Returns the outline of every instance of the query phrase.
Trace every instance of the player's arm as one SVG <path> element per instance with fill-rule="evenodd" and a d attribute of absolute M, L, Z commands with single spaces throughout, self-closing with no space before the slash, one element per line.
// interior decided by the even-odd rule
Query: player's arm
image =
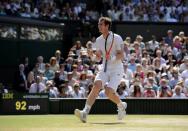
<path fill-rule="evenodd" d="M 101 51 L 97 51 L 94 53 L 88 53 L 89 57 L 93 60 L 92 61 L 100 62 L 101 60 L 102 55 Z"/>
<path fill-rule="evenodd" d="M 124 58 L 124 54 L 123 51 L 124 53 L 123 49 L 123 45 L 124 45 L 123 41 L 121 37 L 118 37 L 118 39 L 116 39 L 116 51 L 115 60 L 123 60 Z"/>
<path fill-rule="evenodd" d="M 100 62 L 102 58 L 102 52 L 99 50 L 97 50 L 95 56 L 96 54 L 95 59 L 95 61 L 98 62 Z"/>
<path fill-rule="evenodd" d="M 92 44 L 92 48 L 95 48 L 96 50 L 97 51 L 93 54 L 94 56 L 94 61 L 99 62 L 101 61 L 102 57 L 102 51 L 100 49 L 99 42 L 98 44 L 98 39 L 96 39 L 96 42 Z"/>

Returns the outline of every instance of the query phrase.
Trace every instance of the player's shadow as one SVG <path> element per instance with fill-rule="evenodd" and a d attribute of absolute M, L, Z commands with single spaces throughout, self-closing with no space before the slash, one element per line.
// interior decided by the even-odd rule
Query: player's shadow
<path fill-rule="evenodd" d="M 112 125 L 125 124 L 124 122 L 91 122 L 90 124 L 105 125 Z"/>

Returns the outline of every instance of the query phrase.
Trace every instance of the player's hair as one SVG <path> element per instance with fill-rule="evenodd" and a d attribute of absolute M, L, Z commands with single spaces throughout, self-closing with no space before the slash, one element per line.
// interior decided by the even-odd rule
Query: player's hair
<path fill-rule="evenodd" d="M 109 17 L 101 17 L 100 16 L 99 21 L 104 21 L 105 26 L 106 25 L 109 25 L 109 31 L 111 29 L 112 21 Z"/>

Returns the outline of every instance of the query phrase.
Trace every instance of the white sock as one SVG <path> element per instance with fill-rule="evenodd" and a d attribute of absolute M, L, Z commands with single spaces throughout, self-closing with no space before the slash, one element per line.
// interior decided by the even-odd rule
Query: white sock
<path fill-rule="evenodd" d="M 85 105 L 85 106 L 83 110 L 85 112 L 88 114 L 89 114 L 91 107 L 90 105 L 86 104 Z"/>

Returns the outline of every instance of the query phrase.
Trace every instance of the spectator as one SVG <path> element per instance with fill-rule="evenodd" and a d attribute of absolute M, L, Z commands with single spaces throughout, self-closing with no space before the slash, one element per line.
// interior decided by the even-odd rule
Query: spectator
<path fill-rule="evenodd" d="M 146 97 L 156 97 L 155 91 L 151 88 L 153 88 L 152 85 L 147 85 L 146 87 L 145 85 L 145 90 L 143 96 Z"/>
<path fill-rule="evenodd" d="M 80 87 L 79 83 L 75 83 L 73 86 L 73 95 L 72 93 L 73 98 L 84 98 L 85 97 L 83 92 L 80 88 Z"/>
<path fill-rule="evenodd" d="M 29 89 L 30 87 L 35 81 L 34 73 L 31 71 L 30 71 L 27 78 L 27 85 Z"/>
<path fill-rule="evenodd" d="M 148 70 L 148 66 L 149 64 L 148 59 L 144 58 L 141 59 L 141 63 L 142 69 L 144 74 L 146 74 Z"/>
<path fill-rule="evenodd" d="M 57 63 L 55 64 L 59 65 L 64 63 L 64 59 L 65 58 L 61 57 L 61 51 L 60 50 L 56 50 L 55 55 L 56 61 Z"/>
<path fill-rule="evenodd" d="M 161 72 L 162 66 L 159 58 L 155 58 L 153 61 L 153 65 L 154 69 L 157 74 Z"/>
<path fill-rule="evenodd" d="M 148 41 L 148 45 L 149 49 L 150 50 L 154 52 L 156 49 L 157 48 L 159 48 L 159 43 L 160 42 L 156 41 L 156 36 L 154 35 L 152 35 L 152 40 Z"/>
<path fill-rule="evenodd" d="M 166 62 L 164 58 L 162 57 L 162 53 L 160 49 L 157 49 L 156 52 L 156 57 L 157 55 L 156 59 L 157 57 L 160 61 L 160 65 L 162 65 L 166 64 Z"/>
<path fill-rule="evenodd" d="M 55 87 L 52 81 L 47 81 L 46 83 L 46 87 L 45 92 L 48 93 L 49 93 L 49 97 L 52 98 L 57 98 L 59 96 L 59 92 L 57 88 L 58 87 Z"/>
<path fill-rule="evenodd" d="M 135 41 L 133 47 L 135 52 L 136 58 L 139 62 L 141 61 L 141 57 L 142 53 L 141 51 L 142 51 L 140 46 L 142 46 L 139 44 L 142 44 L 137 41 Z"/>
<path fill-rule="evenodd" d="M 142 65 L 140 64 L 136 64 L 136 70 L 134 74 L 134 78 L 137 78 L 138 75 L 140 80 L 143 84 L 143 82 L 145 75 L 143 71 L 142 70 Z"/>
<path fill-rule="evenodd" d="M 57 64 L 57 62 L 56 57 L 51 57 L 50 60 L 50 70 L 54 71 L 55 72 L 59 70 L 59 64 Z"/>
<path fill-rule="evenodd" d="M 124 41 L 123 47 L 124 53 L 124 61 L 128 62 L 130 56 L 130 52 L 129 47 L 130 46 L 128 42 Z"/>
<path fill-rule="evenodd" d="M 90 41 L 89 40 L 86 44 L 86 46 L 87 50 L 91 49 L 92 51 L 92 44 L 94 44 Z"/>
<path fill-rule="evenodd" d="M 31 70 L 31 66 L 29 62 L 29 58 L 28 57 L 24 57 L 23 63 L 25 68 L 24 71 L 26 75 L 27 77 L 28 75 Z"/>
<path fill-rule="evenodd" d="M 186 70 L 187 67 L 185 66 L 188 65 L 188 56 L 185 56 L 183 60 L 183 62 L 180 66 L 180 73 L 181 73 L 185 70 Z"/>
<path fill-rule="evenodd" d="M 185 40 L 186 39 L 185 34 L 183 31 L 180 31 L 178 36 L 180 37 L 180 40 L 183 44 Z"/>
<path fill-rule="evenodd" d="M 145 43 L 143 41 L 143 37 L 141 35 L 137 35 L 136 37 L 136 41 L 137 41 L 141 49 L 145 48 Z"/>
<path fill-rule="evenodd" d="M 133 97 L 143 97 L 143 93 L 141 88 L 140 85 L 140 84 L 135 83 L 133 86 L 133 91 L 130 96 Z"/>
<path fill-rule="evenodd" d="M 66 61 L 65 70 L 65 71 L 70 72 L 72 71 L 73 58 L 72 57 L 68 57 Z"/>
<path fill-rule="evenodd" d="M 82 49 L 83 51 L 84 49 L 84 48 L 81 43 L 82 42 L 78 40 L 77 42 L 76 40 L 74 47 L 73 47 L 76 51 L 76 55 L 79 56 Z"/>
<path fill-rule="evenodd" d="M 37 81 L 31 85 L 29 91 L 29 93 L 44 93 L 45 92 L 45 88 L 46 88 L 44 84 L 42 83 L 41 82 L 40 76 L 37 76 L 35 81 Z"/>
<path fill-rule="evenodd" d="M 186 97 L 184 93 L 182 93 L 182 87 L 177 85 L 175 87 L 175 91 L 172 97 L 173 98 L 179 99 L 183 98 L 187 98 Z"/>
<path fill-rule="evenodd" d="M 65 64 L 60 64 L 60 74 L 59 79 L 65 81 L 63 80 L 67 79 L 67 72 L 65 70 Z"/>
<path fill-rule="evenodd" d="M 59 93 L 60 92 L 59 96 L 60 98 L 64 98 L 71 97 L 67 95 L 69 94 L 66 94 L 65 86 L 63 85 L 64 84 L 60 85 Z"/>
<path fill-rule="evenodd" d="M 175 36 L 173 40 L 173 46 L 172 44 L 173 48 L 173 53 L 176 59 L 179 61 L 181 60 L 181 54 L 182 44 L 180 40 L 180 37 L 179 36 Z"/>
<path fill-rule="evenodd" d="M 87 74 L 85 72 L 81 72 L 80 79 L 79 78 L 80 84 L 80 86 L 84 88 L 85 89 L 86 89 L 89 83 L 88 79 L 87 78 Z"/>
<path fill-rule="evenodd" d="M 48 80 L 48 78 L 44 76 L 44 72 L 39 71 L 38 77 L 39 75 L 40 77 L 41 81 L 45 86 L 46 84 L 46 83 Z"/>
<path fill-rule="evenodd" d="M 165 38 L 165 43 L 166 43 L 171 46 L 172 46 L 173 40 L 173 31 L 172 30 L 168 30 L 167 32 L 167 36 Z"/>
<path fill-rule="evenodd" d="M 181 74 L 181 76 L 184 80 L 188 78 L 188 60 L 184 60 L 186 61 L 185 64 L 185 69 Z"/>
<path fill-rule="evenodd" d="M 152 90 L 154 90 L 157 97 L 159 89 L 159 88 L 154 79 L 154 77 L 148 77 L 147 80 L 147 82 L 145 86 L 148 87 L 148 86 L 152 87 Z"/>
<path fill-rule="evenodd" d="M 152 55 L 153 56 L 153 54 L 151 54 L 145 47 L 142 51 L 142 56 L 141 57 L 146 59 L 147 60 L 147 64 L 151 64 L 151 59 L 153 59 Z M 141 62 L 142 62 L 142 61 L 141 60 Z"/>
<path fill-rule="evenodd" d="M 76 81 L 77 83 L 77 80 L 73 78 L 73 72 L 68 72 L 67 75 L 68 83 L 69 87 L 70 85 L 72 88 L 75 83 Z"/>
<path fill-rule="evenodd" d="M 127 36 L 129 37 L 126 37 L 125 42 L 127 42 L 130 46 L 131 42 L 131 37 Z"/>
<path fill-rule="evenodd" d="M 68 98 L 72 97 L 72 93 L 71 93 L 72 91 L 72 87 L 68 86 L 68 82 L 67 82 L 64 84 L 60 85 L 60 87 L 59 91 L 60 89 L 59 93 L 60 91 L 59 97 L 64 98 Z"/>
<path fill-rule="evenodd" d="M 90 61 L 87 51 L 81 51 L 80 53 L 80 57 L 82 60 L 83 64 L 88 64 L 89 66 L 90 62 Z"/>
<path fill-rule="evenodd" d="M 73 71 L 72 69 L 73 77 L 74 78 L 72 79 L 79 80 L 80 76 L 80 74 L 77 70 L 77 68 L 78 68 L 76 64 L 72 65 L 72 67 Z"/>
<path fill-rule="evenodd" d="M 93 72 L 89 69 L 89 65 L 85 64 L 84 65 L 83 71 L 87 74 L 85 75 L 92 75 L 93 77 Z"/>
<path fill-rule="evenodd" d="M 89 84 L 86 90 L 85 89 L 86 93 L 85 91 L 86 95 L 84 96 L 88 97 L 88 96 L 91 91 L 93 87 L 93 83 L 89 83 Z"/>
<path fill-rule="evenodd" d="M 24 71 L 25 68 L 23 64 L 21 64 L 19 65 L 19 69 L 15 74 L 15 79 L 14 77 L 15 83 L 14 81 L 15 85 L 15 90 L 19 92 L 26 92 L 28 90 L 27 81 L 26 75 Z"/>
<path fill-rule="evenodd" d="M 169 82 L 169 84 L 172 90 L 173 89 L 174 89 L 178 82 L 182 80 L 182 78 L 180 77 L 178 69 L 175 67 L 174 67 L 172 71 L 172 77 Z"/>
<path fill-rule="evenodd" d="M 53 80 L 54 84 L 53 85 L 58 88 L 59 88 L 60 85 L 63 84 L 64 81 L 60 79 L 60 71 L 56 71 L 55 74 L 55 76 Z"/>
<path fill-rule="evenodd" d="M 159 92 L 159 96 L 157 97 L 171 97 L 172 95 L 172 91 L 170 87 L 168 85 L 168 81 L 165 79 L 161 79 L 160 82 Z"/>
<path fill-rule="evenodd" d="M 176 64 L 176 59 L 175 61 L 174 56 L 170 51 L 168 54 L 167 52 L 167 57 L 166 64 L 171 66 L 175 66 Z"/>
<path fill-rule="evenodd" d="M 188 96 L 188 80 L 187 78 L 184 82 L 183 88 L 184 86 L 183 91 L 187 98 Z"/>
<path fill-rule="evenodd" d="M 82 60 L 80 59 L 78 59 L 77 62 L 77 70 L 78 72 L 82 72 L 83 70 Z"/>
<path fill-rule="evenodd" d="M 131 70 L 129 69 L 128 68 L 128 63 L 127 62 L 123 62 L 124 71 L 124 75 L 123 78 L 128 79 L 126 80 L 132 81 L 133 77 L 133 74 Z"/>
<path fill-rule="evenodd" d="M 179 36 L 175 36 L 173 40 L 173 47 L 177 48 L 177 50 L 183 49 L 182 48 L 181 38 Z"/>
<path fill-rule="evenodd" d="M 39 63 L 35 63 L 35 65 L 32 71 L 33 71 L 34 75 L 35 79 L 37 75 L 38 76 L 40 71 L 39 68 Z"/>
<path fill-rule="evenodd" d="M 170 66 L 168 65 L 162 65 L 160 75 L 161 73 L 161 77 L 164 76 L 166 80 L 167 78 L 169 80 L 172 76 L 171 72 L 170 71 Z"/>
<path fill-rule="evenodd" d="M 128 65 L 128 69 L 129 69 L 133 72 L 137 71 L 136 70 L 136 67 L 135 58 L 136 57 L 132 56 L 131 55 L 130 62 Z"/>
<path fill-rule="evenodd" d="M 128 90 L 129 83 L 126 83 L 126 80 L 122 79 L 119 86 L 118 85 L 117 92 L 120 97 L 120 99 L 124 99 L 129 96 L 129 90 L 128 92 L 129 88 Z M 127 80 L 127 82 L 128 82 L 128 81 Z"/>
<path fill-rule="evenodd" d="M 187 22 L 187 8 L 184 3 L 185 2 L 163 1 L 158 0 L 152 1 L 144 1 L 136 0 L 127 2 L 121 1 L 115 1 L 111 0 L 110 2 L 104 1 L 98 2 L 97 8 L 91 7 L 87 5 L 94 3 L 93 2 L 79 1 L 75 1 L 71 3 L 66 1 L 56 1 L 45 1 L 35 2 L 31 3 L 27 1 L 9 1 L 11 2 L 2 1 L 0 4 L 0 14 L 5 15 L 13 16 L 17 16 L 31 18 L 55 19 L 72 20 L 83 20 L 81 21 L 90 20 L 97 20 L 101 16 L 106 16 L 111 17 L 112 20 L 117 21 L 151 21 L 158 22 L 156 21 L 169 22 Z"/>
<path fill-rule="evenodd" d="M 45 77 L 49 80 L 53 80 L 55 76 L 55 72 L 54 71 L 50 69 L 50 64 L 48 63 L 45 64 L 45 68 L 44 77 Z"/>
<path fill-rule="evenodd" d="M 43 56 L 38 56 L 37 59 L 38 67 L 38 71 L 45 72 L 45 63 L 43 61 Z"/>

